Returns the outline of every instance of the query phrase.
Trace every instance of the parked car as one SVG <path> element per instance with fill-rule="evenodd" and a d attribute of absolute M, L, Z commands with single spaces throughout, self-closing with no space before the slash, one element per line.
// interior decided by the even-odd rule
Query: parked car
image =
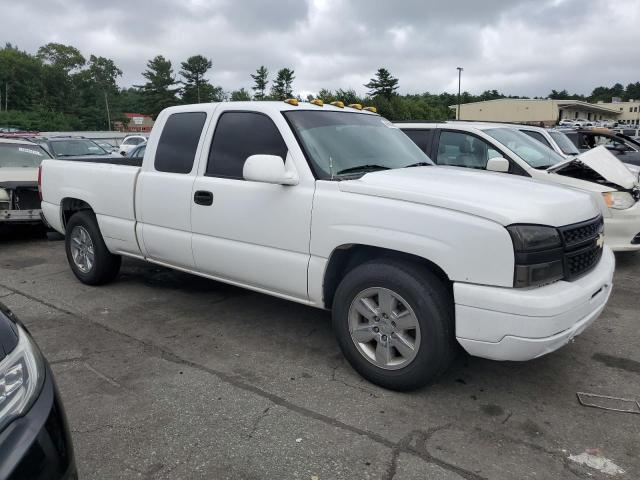
<path fill-rule="evenodd" d="M 575 119 L 566 119 L 560 120 L 558 124 L 559 126 L 572 127 L 582 127 L 593 126 L 593 122 L 589 120 L 581 118 L 577 118 Z"/>
<path fill-rule="evenodd" d="M 598 146 L 602 146 L 624 163 L 640 166 L 640 142 L 626 135 L 606 129 L 578 129 L 571 131 L 566 131 L 565 134 L 577 147 L 581 151 L 587 151 Z"/>
<path fill-rule="evenodd" d="M 129 256 L 332 311 L 333 328 L 345 357 L 362 376 L 390 389 L 409 389 L 423 385 L 448 368 L 459 345 L 473 355 L 500 360 L 528 360 L 556 350 L 585 329 L 603 310 L 611 291 L 614 259 L 610 249 L 602 244 L 602 215 L 594 199 L 582 192 L 521 178 L 433 166 L 430 158 L 389 122 L 369 110 L 290 102 L 230 102 L 172 107 L 161 111 L 153 128 L 141 168 L 117 165 L 87 164 L 65 160 L 46 160 L 41 167 L 44 214 L 55 230 L 65 233 L 67 257 L 72 271 L 81 282 L 92 285 L 110 282 L 118 275 L 122 256 Z"/>
<path fill-rule="evenodd" d="M 97 144 L 107 152 L 110 153 L 117 151 L 118 147 L 113 145 L 110 143 L 106 141 L 99 140 L 95 140 L 96 145 Z"/>
<path fill-rule="evenodd" d="M 440 165 L 447 165 L 514 174 L 580 189 L 590 193 L 599 204 L 605 223 L 605 241 L 615 251 L 629 251 L 640 250 L 640 190 L 637 176 L 603 148 L 595 150 L 567 159 L 508 124 L 497 124 L 470 122 L 452 122 L 448 123 L 403 123 L 398 125 Z"/>
<path fill-rule="evenodd" d="M 125 155 L 134 148 L 139 145 L 146 142 L 147 138 L 141 135 L 132 135 L 125 137 L 123 141 L 118 148 L 118 150 L 121 155 Z"/>
<path fill-rule="evenodd" d="M 146 142 L 137 146 L 126 155 L 128 158 L 137 160 L 142 161 L 143 158 L 146 150 Z"/>
<path fill-rule="evenodd" d="M 48 151 L 53 157 L 58 158 L 89 156 L 97 156 L 108 157 L 112 154 L 100 146 L 93 140 L 81 137 L 63 136 L 57 136 L 53 137 L 34 137 L 30 140 L 40 145 Z"/>
<path fill-rule="evenodd" d="M 578 149 L 562 130 L 551 128 L 550 129 L 528 125 L 512 124 L 507 124 L 517 129 L 546 146 L 565 158 L 575 157 L 581 153 Z"/>
<path fill-rule="evenodd" d="M 0 303 L 0 479 L 33 479 L 68 480 L 77 479 L 72 443 L 63 406 L 56 387 L 52 371 L 27 329 L 6 306 Z"/>
<path fill-rule="evenodd" d="M 43 159 L 52 158 L 42 147 L 27 140 L 8 138 L 0 138 L 0 224 L 36 224 L 41 222 L 41 209 L 38 188 L 38 168 Z"/>

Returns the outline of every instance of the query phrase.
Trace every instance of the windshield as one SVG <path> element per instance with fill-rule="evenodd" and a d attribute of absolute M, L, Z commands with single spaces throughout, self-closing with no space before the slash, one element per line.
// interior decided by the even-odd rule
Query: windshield
<path fill-rule="evenodd" d="M 50 158 L 40 146 L 34 145 L 8 144 L 0 144 L 0 168 L 37 168 L 44 159 Z"/>
<path fill-rule="evenodd" d="M 140 144 L 143 140 L 142 138 L 136 137 L 131 137 L 126 139 L 125 139 L 123 143 L 125 145 L 136 145 Z"/>
<path fill-rule="evenodd" d="M 57 140 L 51 142 L 51 148 L 55 156 L 59 157 L 68 156 L 104 155 L 108 153 L 93 141 L 86 139 L 69 139 L 67 140 Z"/>
<path fill-rule="evenodd" d="M 283 112 L 295 131 L 307 156 L 312 163 L 316 174 L 319 178 L 328 179 L 349 175 L 358 175 L 378 169 L 388 169 L 419 165 L 433 165 L 432 161 L 410 138 L 384 118 L 374 115 L 347 112 L 299 110 Z"/>
<path fill-rule="evenodd" d="M 579 151 L 575 145 L 564 133 L 555 131 L 549 131 L 550 136 L 552 137 L 562 152 L 566 155 L 579 155 Z"/>
<path fill-rule="evenodd" d="M 541 169 L 550 167 L 565 160 L 559 154 L 523 133 L 517 130 L 508 128 L 496 128 L 484 130 L 484 132 L 492 137 L 520 157 L 533 168 Z"/>

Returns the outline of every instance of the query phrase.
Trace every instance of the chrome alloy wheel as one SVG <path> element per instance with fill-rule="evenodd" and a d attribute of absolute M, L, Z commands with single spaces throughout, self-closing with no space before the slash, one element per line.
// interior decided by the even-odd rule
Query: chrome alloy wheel
<path fill-rule="evenodd" d="M 381 368 L 389 370 L 399 369 L 405 367 L 415 358 L 420 346 L 421 335 L 419 323 L 415 313 L 409 304 L 398 294 L 388 289 L 380 287 L 372 287 L 364 290 L 357 294 L 349 307 L 348 320 L 351 338 L 358 350 L 368 361 Z"/>
<path fill-rule="evenodd" d="M 95 261 L 94 245 L 90 236 L 86 229 L 82 226 L 75 226 L 71 233 L 70 249 L 74 264 L 82 273 L 89 273 L 93 268 Z"/>

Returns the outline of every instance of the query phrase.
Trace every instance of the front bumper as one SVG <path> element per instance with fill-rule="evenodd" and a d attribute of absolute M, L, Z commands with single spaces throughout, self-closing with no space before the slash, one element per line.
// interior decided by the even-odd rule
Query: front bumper
<path fill-rule="evenodd" d="M 50 368 L 47 364 L 44 384 L 38 398 L 26 414 L 10 423 L 0 434 L 0 478 L 10 480 L 27 479 L 50 480 L 75 480 L 77 476 L 71 440 L 64 411 L 55 385 Z"/>
<path fill-rule="evenodd" d="M 636 202 L 634 206 L 625 210 L 620 210 L 610 209 L 611 215 L 612 216 L 605 218 L 605 243 L 614 251 L 636 251 L 640 250 L 640 243 L 631 243 L 640 232 L 640 202 Z"/>
<path fill-rule="evenodd" d="M 42 221 L 41 216 L 41 209 L 34 209 L 32 210 L 0 210 L 0 224 L 9 223 L 38 223 Z"/>
<path fill-rule="evenodd" d="M 561 281 L 540 288 L 523 289 L 492 287 L 461 283 L 454 283 L 456 323 L 456 339 L 470 355 L 497 360 L 524 361 L 539 357 L 560 348 L 582 332 L 598 317 L 604 308 L 611 293 L 615 259 L 611 250 L 605 246 L 601 261 L 591 272 L 571 282 Z"/>

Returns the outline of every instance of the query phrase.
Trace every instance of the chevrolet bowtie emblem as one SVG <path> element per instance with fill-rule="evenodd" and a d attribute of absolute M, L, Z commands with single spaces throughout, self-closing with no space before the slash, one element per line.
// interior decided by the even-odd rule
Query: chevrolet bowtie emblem
<path fill-rule="evenodd" d="M 600 233 L 597 238 L 596 242 L 598 247 L 601 248 L 603 247 L 604 243 L 604 234 Z"/>

